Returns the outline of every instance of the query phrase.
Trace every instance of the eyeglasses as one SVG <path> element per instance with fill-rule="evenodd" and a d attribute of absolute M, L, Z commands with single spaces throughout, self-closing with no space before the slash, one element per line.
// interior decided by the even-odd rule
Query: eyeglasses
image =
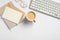
<path fill-rule="evenodd" d="M 27 3 L 26 5 L 25 1 L 21 0 L 15 0 L 22 8 L 26 8 L 27 7 Z"/>

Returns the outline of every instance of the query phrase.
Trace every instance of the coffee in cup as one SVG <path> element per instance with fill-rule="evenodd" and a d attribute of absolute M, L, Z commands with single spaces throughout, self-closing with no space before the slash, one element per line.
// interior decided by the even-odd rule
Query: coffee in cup
<path fill-rule="evenodd" d="M 31 11 L 27 13 L 26 18 L 29 22 L 30 21 L 35 22 L 36 14 L 32 11 Z"/>

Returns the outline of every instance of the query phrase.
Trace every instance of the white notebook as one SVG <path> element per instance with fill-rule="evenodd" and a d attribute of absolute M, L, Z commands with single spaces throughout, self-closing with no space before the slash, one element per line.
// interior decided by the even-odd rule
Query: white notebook
<path fill-rule="evenodd" d="M 2 16 L 3 18 L 8 20 L 17 24 L 20 22 L 20 19 L 22 15 L 22 13 L 20 13 L 20 12 L 8 7 L 6 7 L 4 12 Z"/>

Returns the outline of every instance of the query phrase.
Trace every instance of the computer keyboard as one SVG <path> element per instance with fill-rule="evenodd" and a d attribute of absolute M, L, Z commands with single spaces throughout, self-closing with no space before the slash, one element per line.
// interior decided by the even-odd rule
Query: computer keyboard
<path fill-rule="evenodd" d="M 29 8 L 33 10 L 37 11 L 50 16 L 60 19 L 60 4 L 51 0 L 31 0 Z"/>

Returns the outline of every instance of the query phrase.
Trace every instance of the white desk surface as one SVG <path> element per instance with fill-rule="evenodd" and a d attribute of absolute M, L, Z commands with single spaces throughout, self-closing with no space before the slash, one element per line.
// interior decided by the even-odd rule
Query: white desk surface
<path fill-rule="evenodd" d="M 57 19 L 43 14 L 41 13 L 36 12 L 36 23 L 30 23 L 26 24 L 28 23 L 23 23 L 23 22 L 18 25 L 14 28 L 10 30 L 8 28 L 5 24 L 1 18 L 0 16 L 0 40 L 60 40 L 60 20 Z M 20 8 L 26 13 L 29 11 L 32 11 L 30 9 L 26 8 L 22 9 L 24 8 Z M 30 0 L 27 0 L 26 2 L 29 6 L 29 4 L 28 4 Z M 4 1 L 2 0 L 0 0 L 0 2 L 2 2 Z M 60 2 L 59 0 L 56 1 L 59 2 Z M 2 3 L 0 3 L 0 4 L 1 4 Z M 19 7 L 18 6 L 18 8 L 19 8 Z"/>

